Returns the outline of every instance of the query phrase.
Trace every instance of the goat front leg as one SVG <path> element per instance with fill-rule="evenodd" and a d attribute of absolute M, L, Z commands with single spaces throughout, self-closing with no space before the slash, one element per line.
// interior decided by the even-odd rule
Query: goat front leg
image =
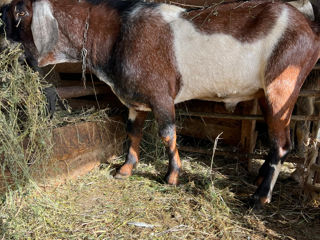
<path fill-rule="evenodd" d="M 130 107 L 129 112 L 129 116 L 127 126 L 127 130 L 130 143 L 129 144 L 129 149 L 125 163 L 124 163 L 115 176 L 115 178 L 121 179 L 126 178 L 132 175 L 132 170 L 137 164 L 139 160 L 139 148 L 142 137 L 142 130 L 147 114 L 147 112 L 137 111 Z"/>

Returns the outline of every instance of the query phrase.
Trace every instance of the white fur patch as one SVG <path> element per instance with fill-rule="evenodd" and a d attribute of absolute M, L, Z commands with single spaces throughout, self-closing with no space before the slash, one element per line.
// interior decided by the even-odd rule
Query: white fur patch
<path fill-rule="evenodd" d="M 141 111 L 148 112 L 152 110 L 152 109 L 148 107 L 145 105 L 139 105 L 141 106 L 136 106 L 135 109 L 139 111 Z"/>
<path fill-rule="evenodd" d="M 58 40 L 58 24 L 56 20 L 53 15 L 53 11 L 49 2 L 45 0 L 41 1 L 35 2 L 33 4 L 33 15 L 31 27 L 32 33 L 34 40 L 35 45 L 40 55 L 43 55 L 51 51 L 54 46 Z"/>
<path fill-rule="evenodd" d="M 270 184 L 270 188 L 267 196 L 268 200 L 268 203 L 270 203 L 272 195 L 272 192 L 275 185 L 277 179 L 281 170 L 282 165 L 280 160 L 278 164 L 271 164 L 270 167 L 272 167 L 274 170 L 274 174 L 273 172 L 272 179 Z"/>
<path fill-rule="evenodd" d="M 41 67 L 51 64 L 55 64 L 67 62 L 80 62 L 76 57 L 71 57 L 77 55 L 74 49 L 65 45 L 61 40 L 61 35 L 59 29 L 59 25 L 57 21 L 54 16 L 52 7 L 49 1 L 45 0 L 33 2 L 33 15 L 31 27 L 34 42 L 39 54 L 38 61 L 38 65 Z"/>
<path fill-rule="evenodd" d="M 198 31 L 190 22 L 177 16 L 175 20 L 170 19 L 169 23 L 172 29 L 174 37 L 174 48 L 178 69 L 182 77 L 182 86 L 174 102 L 177 103 L 192 99 L 199 99 L 221 101 L 235 104 L 240 101 L 250 100 L 259 89 L 264 89 L 264 77 L 266 65 L 273 50 L 286 29 L 288 24 L 288 8 L 283 8 L 280 16 L 273 27 L 266 36 L 253 42 L 247 43 L 241 42 L 230 35 L 218 33 L 209 35 Z M 162 7 L 163 16 L 167 15 L 166 9 Z"/>
<path fill-rule="evenodd" d="M 128 118 L 129 120 L 134 121 L 135 120 L 137 116 L 137 112 L 132 108 L 129 108 L 129 114 Z"/>
<path fill-rule="evenodd" d="M 312 21 L 314 21 L 315 16 L 314 15 L 313 8 L 310 2 L 308 1 L 303 0 L 299 0 L 297 1 L 293 1 L 288 3 L 290 4 L 296 8 L 308 18 Z"/>
<path fill-rule="evenodd" d="M 135 7 L 130 13 L 130 15 L 129 13 L 130 18 L 134 18 L 139 16 L 141 11 L 142 7 L 138 5 L 138 6 Z"/>
<path fill-rule="evenodd" d="M 166 22 L 170 22 L 177 19 L 182 12 L 186 10 L 177 6 L 165 4 L 161 4 L 158 8 L 160 12 L 161 15 Z"/>

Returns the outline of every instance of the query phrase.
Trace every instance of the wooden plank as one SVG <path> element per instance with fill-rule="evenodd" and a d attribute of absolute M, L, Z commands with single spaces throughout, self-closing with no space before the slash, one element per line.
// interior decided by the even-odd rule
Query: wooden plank
<path fill-rule="evenodd" d="M 68 106 L 72 108 L 70 109 L 77 110 L 86 109 L 94 107 L 94 108 L 98 109 L 99 107 L 102 108 L 107 108 L 108 106 L 109 105 L 100 101 L 96 102 L 98 101 L 91 99 L 93 100 L 81 99 L 68 99 L 67 102 Z"/>
<path fill-rule="evenodd" d="M 109 92 L 109 87 L 105 86 L 101 86 L 97 87 L 88 86 L 85 88 L 81 86 L 70 86 L 68 87 L 60 87 L 56 88 L 58 94 L 61 99 L 67 99 L 81 97 L 93 95 L 104 94 Z"/>
<path fill-rule="evenodd" d="M 179 111 L 176 113 L 182 116 L 197 117 L 215 118 L 224 119 L 244 120 L 264 120 L 264 118 L 262 115 L 248 114 L 244 115 L 232 114 L 212 113 L 198 112 L 187 112 Z M 320 120 L 320 116 L 318 115 L 304 116 L 306 115 L 292 115 L 291 119 L 295 121 L 305 121 L 307 120 L 312 121 L 316 121 Z"/>
<path fill-rule="evenodd" d="M 317 148 L 318 152 L 318 156 L 315 162 L 311 167 L 313 167 L 314 173 L 313 185 L 314 184 L 320 184 L 320 159 L 319 148 Z"/>
<path fill-rule="evenodd" d="M 246 153 L 253 153 L 255 147 L 257 136 L 257 132 L 255 131 L 256 121 L 257 120 L 242 120 L 241 133 L 241 139 L 240 144 L 241 148 L 241 152 Z M 245 108 L 244 108 L 242 113 L 245 114 L 257 114 L 258 104 L 256 98 L 255 100 L 247 102 L 246 103 Z M 243 159 L 239 159 L 246 164 L 249 171 L 251 170 L 251 159 L 241 158 Z"/>
<path fill-rule="evenodd" d="M 189 136 L 202 139 L 208 139 L 213 140 L 223 131 L 222 140 L 223 142 L 232 145 L 238 145 L 240 141 L 240 133 L 241 125 L 239 121 L 230 120 L 228 121 L 220 121 L 216 119 L 211 119 L 205 118 L 201 119 L 199 118 L 195 119 L 190 118 L 186 118 L 180 121 L 177 121 L 177 131 L 179 135 Z"/>
<path fill-rule="evenodd" d="M 265 159 L 267 156 L 267 154 L 244 153 L 238 152 L 240 151 L 235 152 L 227 151 L 222 151 L 216 150 L 215 155 L 220 156 L 222 156 L 232 158 L 244 158 L 261 159 Z M 198 153 L 208 155 L 212 155 L 212 150 L 210 149 L 199 148 L 187 146 L 180 146 L 177 148 L 181 151 L 187 152 Z M 286 161 L 288 162 L 297 163 L 302 163 L 304 162 L 304 158 L 297 157 L 292 155 L 289 155 Z"/>
<path fill-rule="evenodd" d="M 300 90 L 299 97 L 319 97 L 320 95 L 320 91 L 318 90 L 302 90 L 301 92 Z"/>
<path fill-rule="evenodd" d="M 317 177 L 316 174 L 317 172 L 312 168 L 310 167 L 313 166 L 315 164 L 320 164 L 319 144 L 319 142 L 318 141 L 317 146 L 312 147 L 307 159 L 306 163 L 307 171 L 307 175 L 305 179 L 305 184 L 313 185 L 313 184 L 317 182 L 315 181 Z M 319 121 L 315 122 L 314 123 L 314 124 L 311 135 L 311 139 L 317 139 L 317 137 L 319 133 L 319 125 L 320 127 Z"/>
<path fill-rule="evenodd" d="M 60 63 L 62 64 L 57 64 L 55 67 L 55 71 L 59 72 L 68 73 L 82 73 L 82 67 L 81 63 Z"/>
<path fill-rule="evenodd" d="M 63 183 L 68 179 L 72 179 L 85 174 L 101 164 L 99 163 L 110 161 L 121 154 L 122 154 L 122 145 L 126 138 L 126 134 L 124 125 L 119 117 L 111 118 L 102 123 L 96 122 L 83 122 L 75 124 L 70 124 L 53 130 L 53 153 L 51 159 L 45 168 L 47 170 L 43 176 L 37 178 L 38 182 L 43 185 L 53 185 Z"/>
<path fill-rule="evenodd" d="M 310 184 L 306 183 L 305 183 L 304 187 L 307 191 L 314 192 L 320 192 L 320 186 L 319 184 L 315 185 Z"/>
<path fill-rule="evenodd" d="M 318 63 L 314 66 L 313 70 L 320 70 L 320 64 Z"/>
<path fill-rule="evenodd" d="M 311 170 L 316 171 L 320 171 L 320 164 L 317 164 L 315 163 L 311 165 L 310 168 Z"/>
<path fill-rule="evenodd" d="M 81 79 L 80 74 L 78 75 L 80 76 L 75 79 L 71 79 L 65 78 L 65 76 L 62 77 L 61 80 L 57 86 L 58 87 L 65 87 L 78 86 L 84 88 L 83 80 L 82 82 Z M 92 88 L 93 84 L 94 84 L 95 87 L 98 88 L 101 86 L 109 87 L 111 92 L 112 92 L 111 88 L 105 83 L 99 80 L 95 80 L 95 78 L 92 85 L 92 82 L 90 78 L 86 83 L 86 86 L 91 86 Z"/>

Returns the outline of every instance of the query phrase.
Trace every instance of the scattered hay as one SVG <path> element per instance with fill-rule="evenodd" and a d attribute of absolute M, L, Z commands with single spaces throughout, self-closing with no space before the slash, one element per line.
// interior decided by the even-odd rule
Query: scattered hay
<path fill-rule="evenodd" d="M 215 158 L 213 183 L 210 179 L 210 157 L 198 156 L 182 156 L 184 170 L 181 179 L 181 185 L 174 187 L 163 184 L 162 179 L 166 171 L 167 159 L 165 155 L 150 159 L 152 152 L 147 156 L 143 155 L 141 162 L 133 176 L 126 180 L 115 180 L 112 176 L 115 169 L 124 159 L 120 159 L 111 165 L 105 165 L 85 176 L 61 186 L 49 192 L 37 191 L 33 189 L 22 192 L 17 191 L 8 193 L 0 209 L 0 238 L 7 239 L 259 239 L 318 239 L 320 228 L 320 210 L 309 205 L 303 205 L 297 196 L 298 186 L 291 183 L 280 181 L 275 190 L 274 201 L 261 212 L 252 212 L 247 209 L 245 202 L 255 187 L 249 183 L 252 179 L 248 178 L 246 172 L 237 166 L 236 162 Z"/>
<path fill-rule="evenodd" d="M 88 109 L 83 109 L 79 111 L 57 111 L 54 115 L 52 121 L 52 125 L 56 127 L 59 127 L 64 126 L 70 124 L 75 124 L 81 122 L 98 122 L 103 123 L 107 121 L 109 121 L 109 115 L 108 113 L 109 109 L 104 109 L 98 110 L 93 107 Z"/>

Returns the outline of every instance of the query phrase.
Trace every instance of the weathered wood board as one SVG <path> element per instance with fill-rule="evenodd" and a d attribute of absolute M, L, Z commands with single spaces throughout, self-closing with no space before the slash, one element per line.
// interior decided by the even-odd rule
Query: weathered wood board
<path fill-rule="evenodd" d="M 123 153 L 123 144 L 126 138 L 125 128 L 123 123 L 117 118 L 108 120 L 102 123 L 92 122 L 83 122 L 72 125 L 69 125 L 55 129 L 53 133 L 53 141 L 54 145 L 53 150 L 53 154 L 47 168 L 45 176 L 45 182 L 50 184 L 63 182 L 68 179 L 72 179 L 87 173 L 104 162 L 110 161 Z"/>
<path fill-rule="evenodd" d="M 68 125 L 54 129 L 52 137 L 53 148 L 50 160 L 42 165 L 40 169 L 29 169 L 33 178 L 39 185 L 44 187 L 57 185 L 63 183 L 67 180 L 76 178 L 87 173 L 97 167 L 102 163 L 110 161 L 123 154 L 123 144 L 126 138 L 126 134 L 124 125 L 120 117 L 110 118 L 103 122 L 82 122 Z M 3 176 L 0 174 L 0 192 L 5 189 L 5 184 Z M 12 182 L 9 171 L 5 173 L 5 175 L 8 182 Z"/>

